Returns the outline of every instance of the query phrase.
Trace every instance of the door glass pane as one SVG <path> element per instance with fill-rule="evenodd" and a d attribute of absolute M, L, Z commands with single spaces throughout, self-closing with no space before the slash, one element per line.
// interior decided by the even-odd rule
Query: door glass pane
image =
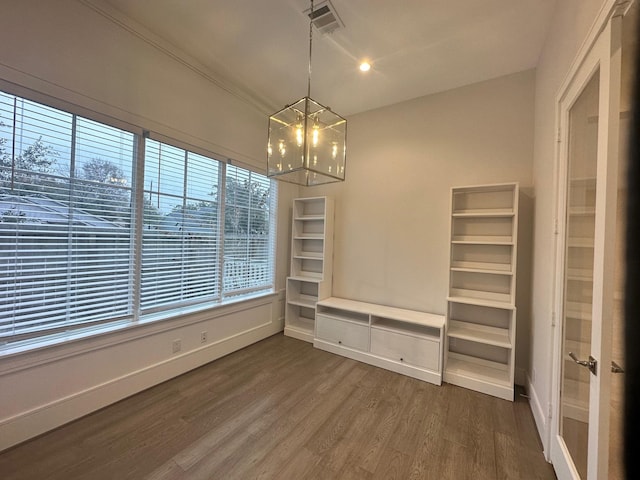
<path fill-rule="evenodd" d="M 567 202 L 564 286 L 563 332 L 563 354 L 561 396 L 561 434 L 580 476 L 586 479 L 588 440 L 589 394 L 590 371 L 574 362 L 568 354 L 573 353 L 579 360 L 587 360 L 591 352 L 591 328 L 594 252 L 596 180 L 598 129 L 599 72 L 595 72 L 569 112 L 569 136 Z"/>

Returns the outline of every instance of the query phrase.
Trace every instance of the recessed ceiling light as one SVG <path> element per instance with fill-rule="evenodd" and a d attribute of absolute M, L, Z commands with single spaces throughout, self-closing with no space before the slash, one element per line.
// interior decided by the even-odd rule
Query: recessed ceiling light
<path fill-rule="evenodd" d="M 359 68 L 362 72 L 366 72 L 370 70 L 371 66 L 368 62 L 364 61 L 359 65 Z"/>

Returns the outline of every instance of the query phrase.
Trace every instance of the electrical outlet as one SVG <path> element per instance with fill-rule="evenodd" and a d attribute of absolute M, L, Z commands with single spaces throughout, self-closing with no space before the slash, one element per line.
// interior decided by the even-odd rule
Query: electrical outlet
<path fill-rule="evenodd" d="M 207 341 L 207 332 L 202 330 L 200 339 L 201 343 L 206 343 Z"/>
<path fill-rule="evenodd" d="M 172 351 L 173 353 L 177 353 L 181 351 L 181 340 L 179 339 L 177 339 L 173 341 L 172 346 Z"/>

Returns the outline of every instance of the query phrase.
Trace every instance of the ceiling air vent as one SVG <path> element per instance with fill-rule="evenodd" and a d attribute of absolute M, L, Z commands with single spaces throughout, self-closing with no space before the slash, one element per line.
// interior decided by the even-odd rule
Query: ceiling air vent
<path fill-rule="evenodd" d="M 319 2 L 317 5 L 314 5 L 314 10 L 308 9 L 303 13 L 311 19 L 313 25 L 320 33 L 325 34 L 331 33 L 339 28 L 344 28 L 344 25 L 338 15 L 334 7 L 329 0 Z"/>

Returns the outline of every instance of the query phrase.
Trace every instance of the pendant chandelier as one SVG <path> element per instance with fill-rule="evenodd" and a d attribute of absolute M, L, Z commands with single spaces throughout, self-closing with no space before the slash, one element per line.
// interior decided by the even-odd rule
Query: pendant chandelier
<path fill-rule="evenodd" d="M 307 96 L 287 106 L 269 117 L 267 176 L 292 183 L 307 186 L 343 181 L 345 177 L 347 123 L 345 119 L 311 98 L 311 66 L 313 21 L 315 12 L 312 0 L 311 1 L 309 32 L 309 55 Z"/>

